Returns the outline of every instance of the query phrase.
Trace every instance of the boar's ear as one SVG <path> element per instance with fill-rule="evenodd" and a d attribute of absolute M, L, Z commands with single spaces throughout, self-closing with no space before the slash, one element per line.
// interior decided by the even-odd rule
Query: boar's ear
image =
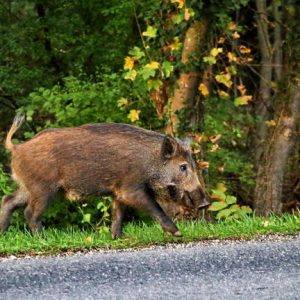
<path fill-rule="evenodd" d="M 178 145 L 178 144 L 175 139 L 169 136 L 165 136 L 164 141 L 163 139 L 162 150 L 162 156 L 165 158 L 170 158 L 174 156 L 176 152 Z"/>

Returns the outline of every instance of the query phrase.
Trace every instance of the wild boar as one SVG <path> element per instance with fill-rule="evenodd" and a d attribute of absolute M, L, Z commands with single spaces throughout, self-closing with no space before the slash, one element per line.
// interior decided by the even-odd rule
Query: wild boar
<path fill-rule="evenodd" d="M 165 232 L 181 237 L 181 233 L 171 219 L 166 214 L 155 199 L 162 195 L 168 195 L 172 201 L 191 207 L 201 208 L 208 205 L 205 192 L 199 181 L 195 165 L 188 145 L 180 140 L 162 134 L 126 124 L 110 123 L 102 123 L 88 124 L 73 128 L 47 129 L 37 134 L 30 140 L 18 145 L 13 144 L 11 140 L 13 135 L 22 124 L 24 120 L 23 115 L 17 115 L 7 135 L 5 145 L 12 155 L 11 169 L 13 178 L 18 184 L 19 188 L 15 193 L 3 197 L 0 218 L 0 229 L 3 233 L 8 228 L 12 212 L 18 207 L 25 207 L 24 214 L 32 232 L 40 232 L 42 228 L 41 217 L 56 194 L 62 192 L 69 200 L 78 200 L 90 197 L 109 195 L 113 196 L 111 237 L 116 238 L 122 234 L 122 221 L 125 207 L 130 206 L 145 211 L 158 221 Z"/>

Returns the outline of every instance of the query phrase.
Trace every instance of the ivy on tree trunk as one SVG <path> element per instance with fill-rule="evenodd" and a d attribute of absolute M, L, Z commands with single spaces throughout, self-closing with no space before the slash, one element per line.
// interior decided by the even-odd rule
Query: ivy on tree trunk
<path fill-rule="evenodd" d="M 178 119 L 177 113 L 188 106 L 189 101 L 193 101 L 196 95 L 199 82 L 200 78 L 200 71 L 194 68 L 193 70 L 183 71 L 180 75 L 176 83 L 175 87 L 174 94 L 171 98 L 170 119 L 170 124 L 167 126 L 166 131 L 169 134 L 173 134 L 177 131 Z M 207 30 L 207 20 L 208 19 L 204 18 L 200 21 L 195 21 L 190 27 L 187 31 L 185 36 L 182 54 L 181 62 L 184 64 L 193 63 L 197 58 L 200 52 L 201 47 L 203 46 L 203 42 L 206 36 Z"/>
<path fill-rule="evenodd" d="M 300 107 L 300 83 L 295 84 L 291 84 L 291 95 L 290 99 L 283 103 L 281 107 L 280 114 L 273 131 L 269 136 L 268 141 L 265 146 L 263 158 L 258 168 L 257 178 L 257 182 L 254 196 L 256 213 L 260 215 L 267 215 L 271 213 L 281 213 L 282 209 L 282 191 L 285 171 L 289 155 L 290 152 L 295 143 L 296 125 L 297 117 Z"/>

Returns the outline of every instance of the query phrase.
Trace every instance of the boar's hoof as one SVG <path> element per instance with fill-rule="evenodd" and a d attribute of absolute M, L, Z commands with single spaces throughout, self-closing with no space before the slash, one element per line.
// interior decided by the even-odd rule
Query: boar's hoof
<path fill-rule="evenodd" d="M 180 231 L 176 231 L 174 234 L 174 236 L 178 237 L 182 237 L 182 233 Z"/>
<path fill-rule="evenodd" d="M 172 235 L 178 237 L 182 237 L 182 233 L 179 231 L 175 231 L 177 232 L 166 232 L 167 235 Z"/>

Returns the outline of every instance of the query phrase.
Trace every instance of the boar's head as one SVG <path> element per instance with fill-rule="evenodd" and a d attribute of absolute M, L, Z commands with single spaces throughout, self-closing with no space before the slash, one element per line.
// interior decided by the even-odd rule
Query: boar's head
<path fill-rule="evenodd" d="M 160 179 L 166 189 L 171 199 L 179 204 L 195 209 L 207 206 L 209 203 L 207 200 L 207 195 L 204 188 L 199 179 L 195 163 L 192 157 L 189 140 L 184 142 L 174 138 L 166 136 L 163 141 L 161 150 L 161 154 L 163 162 L 163 167 L 161 168 Z"/>

